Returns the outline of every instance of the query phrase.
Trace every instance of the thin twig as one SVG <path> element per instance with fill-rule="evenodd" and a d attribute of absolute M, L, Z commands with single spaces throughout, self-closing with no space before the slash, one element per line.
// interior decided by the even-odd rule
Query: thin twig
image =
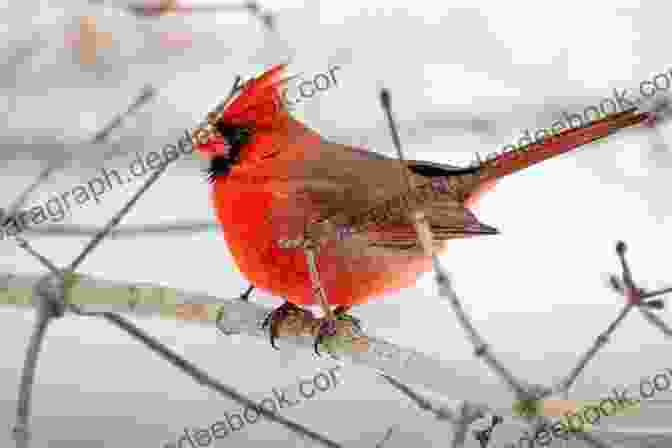
<path fill-rule="evenodd" d="M 63 164 L 60 162 L 49 162 L 45 168 L 43 168 L 34 181 L 18 196 L 5 213 L 5 216 L 0 223 L 0 228 L 8 224 L 9 220 L 16 218 L 16 213 L 25 203 L 32 193 L 54 173 Z M 91 143 L 102 143 L 107 139 L 112 131 L 121 125 L 124 117 L 133 114 L 156 94 L 156 90 L 150 85 L 145 85 L 140 94 L 129 107 L 125 113 L 119 115 L 100 131 L 91 139 Z"/>
<path fill-rule="evenodd" d="M 416 210 L 411 216 L 420 243 L 426 255 L 432 258 L 440 296 L 449 298 L 451 304 L 461 324 L 475 348 L 475 355 L 483 358 L 487 365 L 504 380 L 519 400 L 539 399 L 531 391 L 531 387 L 526 387 L 514 377 L 490 351 L 488 346 L 472 324 L 468 316 L 462 307 L 458 297 L 452 288 L 449 276 L 433 249 L 433 235 L 423 212 Z M 390 93 L 384 88 L 380 96 L 382 105 L 386 114 L 393 140 L 402 169 L 402 173 L 406 177 L 409 190 L 413 188 L 413 182 L 409 172 L 405 167 L 403 155 L 395 121 L 392 115 Z M 458 425 L 454 434 L 453 447 L 457 448 L 464 445 L 466 438 L 467 420 L 463 419 Z M 605 446 L 593 443 L 596 439 L 589 437 L 583 437 L 586 441 L 599 448 Z M 527 417 L 528 422 L 533 426 L 537 424 L 538 419 Z M 539 391 L 548 392 L 548 388 L 536 387 Z M 463 403 L 463 418 L 467 404 Z M 628 266 L 623 261 L 624 271 Z"/>
<path fill-rule="evenodd" d="M 650 311 L 640 306 L 640 311 L 646 320 L 659 329 L 667 336 L 672 336 L 672 329 L 664 322 L 663 322 L 661 318 Z"/>
<path fill-rule="evenodd" d="M 632 309 L 634 305 L 630 304 L 626 304 L 621 310 L 616 319 L 608 326 L 607 330 L 599 335 L 593 344 L 579 360 L 577 364 L 570 372 L 566 378 L 562 380 L 555 386 L 552 388 L 554 393 L 567 393 L 578 377 L 585 368 L 589 361 L 593 359 L 599 351 L 601 349 L 606 345 L 613 333 L 629 313 Z"/>
<path fill-rule="evenodd" d="M 382 439 L 376 444 L 375 448 L 383 448 L 385 444 L 389 441 L 394 431 L 394 429 L 399 425 L 394 425 L 390 427 L 389 427 Z"/>
<path fill-rule="evenodd" d="M 151 176 L 126 204 L 106 225 L 100 232 L 93 237 L 87 245 L 69 266 L 68 271 L 74 272 L 84 260 L 88 254 L 90 254 L 107 235 L 113 227 L 117 225 L 121 220 L 130 210 L 140 197 L 147 191 L 150 186 L 154 184 L 169 165 L 167 163 L 163 163 L 157 170 L 153 172 Z"/>
<path fill-rule="evenodd" d="M 95 134 L 90 143 L 100 143 L 105 141 L 113 130 L 122 125 L 124 119 L 134 114 L 145 104 L 157 95 L 157 91 L 151 84 L 147 84 L 143 86 L 139 95 L 127 109 L 126 111 L 116 116 L 102 129 Z"/>
<path fill-rule="evenodd" d="M 522 386 L 513 376 L 489 351 L 487 346 L 473 326 L 462 308 L 458 298 L 450 286 L 448 276 L 433 249 L 433 236 L 424 212 L 415 209 L 410 215 L 417 234 L 419 242 L 424 251 L 425 255 L 432 258 L 440 296 L 451 296 L 451 303 L 462 325 L 476 348 L 475 356 L 482 356 L 487 364 L 511 387 L 518 397 L 525 397 L 529 395 Z M 390 92 L 384 88 L 380 95 L 381 104 L 386 115 L 393 141 L 401 167 L 401 172 L 406 181 L 409 192 L 413 190 L 415 185 L 406 167 L 395 121 L 392 114 Z M 453 436 L 453 447 L 456 448 L 463 445 L 466 439 L 466 427 L 471 422 L 460 421 Z"/>
<path fill-rule="evenodd" d="M 341 445 L 304 426 L 269 411 L 253 402 L 236 390 L 220 382 L 209 375 L 194 364 L 178 355 L 159 341 L 152 337 L 123 317 L 113 313 L 105 312 L 86 312 L 78 311 L 77 315 L 102 317 L 148 347 L 152 351 L 178 368 L 191 377 L 201 385 L 214 390 L 232 400 L 242 405 L 253 409 L 269 419 L 286 427 L 292 431 L 330 448 L 340 448 Z"/>
<path fill-rule="evenodd" d="M 29 426 L 30 409 L 32 400 L 32 393 L 37 365 L 38 358 L 46 332 L 48 326 L 55 313 L 51 304 L 42 296 L 35 294 L 34 299 L 37 303 L 38 310 L 37 312 L 33 331 L 27 348 L 19 386 L 19 391 L 17 403 L 17 417 L 16 424 L 12 431 L 17 448 L 28 448 L 31 436 Z"/>
<path fill-rule="evenodd" d="M 667 287 L 669 288 L 664 288 L 659 290 L 646 292 L 641 295 L 642 299 L 646 299 L 654 297 L 672 292 L 672 287 Z"/>
<path fill-rule="evenodd" d="M 147 190 L 150 186 L 155 183 L 168 166 L 168 163 L 163 163 L 150 177 L 119 212 L 112 218 L 102 230 L 93 237 L 87 245 L 71 264 L 68 269 L 71 272 L 75 272 L 77 268 L 84 260 L 89 253 L 98 245 L 121 220 L 128 212 L 137 201 Z M 239 80 L 238 76 L 228 96 L 223 103 L 227 103 L 235 93 Z"/>
<path fill-rule="evenodd" d="M 499 360 L 492 355 L 487 345 L 475 329 L 456 295 L 452 289 L 448 276 L 432 246 L 433 237 L 429 226 L 422 212 L 416 211 L 413 222 L 421 244 L 427 256 L 432 257 L 440 296 L 450 297 L 450 302 L 460 322 L 467 333 L 475 349 L 476 356 L 483 357 L 484 361 L 500 376 L 519 397 L 524 397 L 528 395 L 523 386 L 502 364 Z M 408 189 L 413 189 L 413 181 L 403 163 L 404 160 L 396 124 L 391 112 L 391 101 L 389 91 L 382 89 L 381 94 L 381 103 L 386 114 L 393 140 L 402 168 L 403 175 L 407 180 Z"/>
<path fill-rule="evenodd" d="M 32 401 L 32 393 L 38 358 L 41 350 L 48 326 L 52 318 L 62 316 L 62 309 L 48 299 L 42 287 L 46 279 L 42 278 L 33 289 L 33 300 L 36 307 L 36 315 L 34 329 L 26 350 L 26 354 L 22 371 L 17 402 L 17 420 L 12 432 L 17 448 L 28 448 L 31 436 L 29 425 L 30 410 Z M 17 238 L 20 246 L 34 256 L 37 260 L 51 271 L 59 275 L 60 273 L 53 263 L 33 249 L 28 242 L 21 238 Z"/>
<path fill-rule="evenodd" d="M 110 231 L 107 238 L 112 239 L 134 238 L 145 235 L 175 233 L 192 233 L 205 232 L 218 229 L 218 224 L 214 222 L 201 222 L 177 221 L 172 223 L 149 224 L 143 225 L 132 225 L 120 226 Z M 102 231 L 101 227 L 77 225 L 50 224 L 34 228 L 28 227 L 21 233 L 44 236 L 92 236 Z"/>
<path fill-rule="evenodd" d="M 28 426 L 29 412 L 37 360 L 49 320 L 53 316 L 43 311 L 58 304 L 59 300 L 51 297 L 51 303 L 47 303 L 47 299 L 36 291 L 35 298 L 43 302 L 38 312 L 35 329 L 28 347 L 20 386 L 17 413 L 17 425 L 13 432 L 18 448 L 27 448 L 30 437 Z M 163 164 L 145 183 L 141 188 L 131 199 L 90 242 L 79 255 L 70 265 L 68 272 L 73 273 L 85 258 L 102 240 L 107 234 L 123 217 L 137 201 L 142 194 L 155 182 L 169 164 Z M 16 235 L 15 239 L 18 245 L 33 256 L 51 272 L 65 284 L 66 280 L 63 274 L 52 262 L 32 248 L 26 240 Z M 140 104 L 153 95 L 153 91 L 148 90 L 130 107 L 129 111 L 136 109 Z M 112 313 L 108 313 L 104 315 L 110 321 L 118 325 L 124 322 L 123 318 Z M 136 332 L 130 333 L 131 326 L 126 328 L 128 332 L 138 338 L 146 335 Z M 81 315 L 82 311 L 75 305 L 69 304 L 70 308 Z M 60 304 L 63 305 L 66 297 L 60 297 Z M 98 138 L 105 138 L 106 134 Z M 62 296 L 64 292 L 61 287 Z"/>

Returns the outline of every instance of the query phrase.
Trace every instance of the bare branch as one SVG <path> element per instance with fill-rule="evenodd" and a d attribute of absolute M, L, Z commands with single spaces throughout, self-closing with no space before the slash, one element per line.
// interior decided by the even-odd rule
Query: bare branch
<path fill-rule="evenodd" d="M 228 300 L 197 292 L 190 292 L 148 283 L 136 283 L 106 280 L 84 274 L 74 274 L 75 281 L 65 298 L 68 303 L 75 304 L 85 311 L 102 311 L 132 314 L 138 317 L 158 316 L 162 318 L 183 320 L 196 324 L 212 326 L 220 313 L 219 328 L 225 331 L 238 333 L 257 338 L 267 339 L 268 335 L 260 327 L 260 323 L 271 310 L 256 303 L 240 300 Z M 374 336 L 367 336 L 368 349 L 364 352 L 346 351 L 339 353 L 350 362 L 371 368 L 407 383 L 421 385 L 459 403 L 462 390 L 452 386 L 451 378 L 458 379 L 455 371 L 444 363 L 412 349 L 399 346 Z M 39 276 L 18 274 L 5 276 L 0 286 L 0 304 L 15 306 L 33 306 L 30 299 L 30 290 L 39 280 Z M 312 350 L 313 338 L 304 336 L 282 336 L 278 345 L 281 350 Z"/>
<path fill-rule="evenodd" d="M 397 425 L 394 425 L 389 428 L 388 429 L 382 439 L 377 443 L 375 448 L 383 448 L 386 442 L 389 441 Z"/>
<path fill-rule="evenodd" d="M 330 448 L 341 448 L 339 444 L 299 424 L 267 410 L 246 397 L 233 388 L 224 384 L 213 378 L 194 364 L 178 355 L 160 342 L 123 317 L 113 313 L 105 312 L 77 312 L 83 316 L 89 316 L 102 317 L 112 324 L 121 329 L 191 377 L 199 384 L 214 390 L 234 401 L 246 407 L 250 407 L 270 420 L 281 424 L 296 433 Z"/>
<path fill-rule="evenodd" d="M 11 219 L 16 218 L 16 213 L 25 203 L 31 194 L 55 172 L 57 168 L 63 165 L 62 162 L 49 162 L 46 167 L 41 170 L 37 177 L 17 198 L 10 206 L 6 213 L 6 217 L 0 222 L 0 226 L 5 224 Z M 118 115 L 104 128 L 95 135 L 91 141 L 91 143 L 97 144 L 105 141 L 113 130 L 121 125 L 125 116 L 131 115 L 137 111 L 140 107 L 148 101 L 156 94 L 156 90 L 150 85 L 145 85 L 140 94 L 129 107 L 125 113 Z"/>
<path fill-rule="evenodd" d="M 94 249 L 121 220 L 126 215 L 141 196 L 147 191 L 150 186 L 154 184 L 169 165 L 167 163 L 163 163 L 150 177 L 125 205 L 106 225 L 101 231 L 94 236 L 82 251 L 69 266 L 68 271 L 74 272 L 84 260 L 89 253 Z"/>
<path fill-rule="evenodd" d="M 33 249 L 27 241 L 17 237 L 20 246 L 34 256 L 52 272 L 52 277 L 60 281 L 56 293 L 61 297 L 54 297 L 54 289 L 40 294 L 40 304 L 53 310 L 57 306 L 63 307 L 67 305 L 68 309 L 80 316 L 91 316 L 104 318 L 114 325 L 127 332 L 131 336 L 171 363 L 185 372 L 200 384 L 213 389 L 245 406 L 252 407 L 258 412 L 271 420 L 284 425 L 291 430 L 331 448 L 340 448 L 338 444 L 298 424 L 277 415 L 263 408 L 239 393 L 234 389 L 219 382 L 190 362 L 176 354 L 167 347 L 123 317 L 111 312 L 86 312 L 70 301 L 71 292 L 77 281 L 76 277 L 70 272 L 62 273 L 48 260 Z M 33 380 L 36 367 L 37 356 L 50 316 L 40 318 L 28 351 L 20 390 L 19 403 L 17 414 L 17 425 L 14 432 L 17 443 L 17 448 L 27 448 L 27 442 L 29 438 L 28 423 L 29 409 Z M 50 277 L 45 277 L 42 281 L 46 281 Z M 57 316 L 63 315 L 61 310 Z"/>
<path fill-rule="evenodd" d="M 448 297 L 459 320 L 475 348 L 475 355 L 483 358 L 490 368 L 504 380 L 519 398 L 529 396 L 522 384 L 503 365 L 490 351 L 484 340 L 475 329 L 452 288 L 447 274 L 433 248 L 433 235 L 423 212 L 417 209 L 411 216 L 419 240 L 427 256 L 432 257 L 436 276 L 436 281 L 439 288 L 439 296 Z M 410 192 L 415 186 L 413 180 L 405 169 L 404 160 L 396 124 L 392 116 L 390 95 L 388 91 L 383 89 L 380 96 L 382 106 L 386 114 L 394 144 L 400 163 L 402 175 L 406 180 Z"/>
<path fill-rule="evenodd" d="M 67 298 L 76 281 L 75 271 L 79 265 L 131 208 L 145 191 L 154 183 L 167 167 L 165 162 L 145 183 L 131 199 L 90 242 L 71 264 L 67 272 L 61 272 L 52 262 L 32 248 L 26 240 L 18 236 L 14 237 L 19 246 L 32 255 L 52 273 L 52 277 L 60 281 L 56 291 L 43 290 L 38 287 L 46 284 L 48 277 L 37 283 L 35 289 L 35 297 L 40 303 L 35 329 L 28 347 L 20 386 L 17 413 L 17 422 L 13 434 L 18 448 L 27 448 L 30 439 L 29 424 L 30 406 L 37 360 L 50 318 L 62 315 L 65 307 L 80 315 L 99 315 L 116 325 L 180 368 L 201 384 L 208 386 L 235 400 L 252 406 L 261 414 L 329 447 L 339 447 L 339 445 L 297 424 L 269 412 L 241 395 L 233 389 L 218 382 L 192 364 L 176 355 L 169 349 L 122 317 L 110 312 L 96 313 L 83 312 L 78 306 L 68 302 Z M 153 94 L 153 90 L 147 90 L 128 110 L 132 111 Z M 105 138 L 107 134 L 97 137 Z"/>
<path fill-rule="evenodd" d="M 648 310 L 640 306 L 640 310 L 643 316 L 653 325 L 658 328 L 667 336 L 672 336 L 672 330 L 660 317 Z"/>
<path fill-rule="evenodd" d="M 150 177 L 125 205 L 106 225 L 100 232 L 96 234 L 82 251 L 70 265 L 67 271 L 74 272 L 92 250 L 99 244 L 130 210 L 143 194 L 147 191 L 150 186 L 154 184 L 167 168 L 169 164 L 164 162 Z M 237 77 L 232 88 L 228 96 L 224 101 L 224 103 L 228 102 L 234 94 L 238 85 L 239 77 Z M 153 90 L 149 90 L 144 94 L 144 98 L 153 96 Z M 142 103 L 139 99 L 136 103 Z M 132 107 L 128 110 L 134 110 Z"/>
<path fill-rule="evenodd" d="M 158 91 L 150 84 L 146 84 L 141 90 L 139 95 L 133 101 L 126 111 L 116 116 L 102 129 L 95 134 L 90 143 L 96 143 L 105 142 L 113 130 L 121 126 L 125 118 L 133 115 L 145 104 L 155 97 Z"/>
<path fill-rule="evenodd" d="M 32 292 L 33 302 L 37 308 L 34 329 L 27 347 L 21 378 L 17 403 L 17 420 L 13 432 L 13 437 L 18 448 L 28 448 L 30 437 L 29 421 L 33 387 L 38 358 L 48 326 L 52 318 L 63 316 L 63 307 L 59 306 L 48 299 L 44 289 L 46 279 L 42 278 L 35 285 Z M 41 263 L 53 272 L 60 275 L 58 270 L 51 261 L 37 252 L 24 240 L 17 237 L 20 246 L 36 258 Z"/>
<path fill-rule="evenodd" d="M 632 277 L 631 270 L 625 258 L 626 246 L 625 242 L 619 241 L 616 245 L 616 252 L 619 258 L 622 272 L 620 279 L 614 275 L 610 275 L 611 288 L 626 299 L 626 304 L 617 317 L 609 326 L 606 331 L 602 333 L 579 361 L 577 366 L 571 371 L 567 378 L 560 382 L 553 388 L 554 392 L 567 392 L 587 364 L 608 341 L 611 335 L 622 322 L 633 307 L 637 306 L 648 321 L 660 329 L 667 335 L 672 335 L 672 331 L 660 318 L 644 307 L 643 299 L 650 298 L 670 292 L 672 288 L 667 288 L 656 291 L 646 292 L 642 289 L 637 287 Z"/>
<path fill-rule="evenodd" d="M 600 334 L 596 339 L 594 343 L 579 360 L 577 365 L 570 372 L 566 378 L 562 380 L 552 388 L 554 393 L 567 393 L 571 387 L 584 369 L 590 360 L 594 358 L 601 348 L 603 348 L 609 340 L 610 337 L 627 315 L 633 308 L 633 304 L 626 304 L 621 310 L 617 317 L 609 326 L 606 331 Z"/>
<path fill-rule="evenodd" d="M 214 222 L 201 222 L 177 221 L 172 223 L 139 225 L 134 225 L 120 226 L 110 231 L 107 238 L 112 239 L 135 238 L 139 236 L 156 234 L 183 233 L 189 234 L 214 230 L 218 229 L 218 224 Z M 44 225 L 37 228 L 28 227 L 21 233 L 42 236 L 92 236 L 102 231 L 101 227 L 77 225 L 73 225 L 51 224 L 52 225 Z"/>
<path fill-rule="evenodd" d="M 672 292 L 672 287 L 667 287 L 669 288 L 664 288 L 660 290 L 653 291 L 649 291 L 642 294 L 641 296 L 643 299 L 647 299 Z"/>
<path fill-rule="evenodd" d="M 29 421 L 30 415 L 30 407 L 32 400 L 32 393 L 37 365 L 38 358 L 46 332 L 48 326 L 51 320 L 56 314 L 53 306 L 45 297 L 36 293 L 34 299 L 37 305 L 37 309 L 34 327 L 27 349 L 19 387 L 19 391 L 17 403 L 17 418 L 15 427 L 13 429 L 13 437 L 16 442 L 17 448 L 28 448 L 30 437 Z"/>

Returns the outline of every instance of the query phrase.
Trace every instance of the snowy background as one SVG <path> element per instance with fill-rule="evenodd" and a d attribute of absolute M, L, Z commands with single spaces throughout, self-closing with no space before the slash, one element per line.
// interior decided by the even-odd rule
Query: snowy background
<path fill-rule="evenodd" d="M 34 178 L 46 161 L 72 154 L 77 160 L 40 187 L 27 203 L 36 204 L 92 178 L 101 166 L 125 171 L 137 152 L 157 151 L 197 123 L 228 92 L 236 74 L 247 78 L 289 58 L 291 72 L 310 76 L 339 64 L 339 85 L 301 104 L 295 113 L 315 129 L 339 142 L 359 144 L 388 155 L 395 154 L 377 98 L 379 88 L 389 87 L 408 157 L 462 164 L 516 141 L 524 130 L 550 126 L 563 110 L 576 113 L 625 87 L 636 94 L 639 82 L 671 69 L 666 49 L 669 6 L 659 2 L 499 2 L 371 1 L 364 2 L 280 1 L 261 4 L 276 15 L 276 32 L 270 32 L 249 14 L 222 12 L 139 19 L 121 10 L 122 3 L 95 4 L 28 0 L 1 7 L 5 67 L 0 74 L 4 118 L 0 147 L 0 202 L 8 205 Z M 510 369 L 526 380 L 549 384 L 566 374 L 593 340 L 616 317 L 623 299 L 605 286 L 605 274 L 620 272 L 613 245 L 621 238 L 629 244 L 628 257 L 639 285 L 655 289 L 672 284 L 672 275 L 665 261 L 671 249 L 669 174 L 672 154 L 653 153 L 647 134 L 633 130 L 544 163 L 505 180 L 482 201 L 476 215 L 503 232 L 499 236 L 451 242 L 443 260 L 454 275 L 454 285 L 476 325 Z M 200 386 L 110 325 L 92 318 L 65 317 L 50 326 L 36 377 L 33 414 L 34 448 L 159 447 L 180 437 L 184 428 L 204 428 L 241 407 Z M 453 400 L 472 399 L 503 407 L 511 406 L 511 394 L 474 354 L 449 305 L 438 298 L 429 274 L 413 288 L 354 309 L 369 333 L 429 355 L 455 371 L 444 380 Z M 374 447 L 391 425 L 398 425 L 386 447 L 449 446 L 452 428 L 423 412 L 369 370 L 346 365 L 339 371 L 340 385 L 281 413 L 349 447 Z M 104 241 L 79 270 L 106 279 L 147 281 L 232 299 L 248 286 L 234 265 L 220 233 L 207 232 Z M 240 336 L 226 338 L 208 326 L 139 318 L 135 322 L 217 378 L 258 400 L 336 364 L 328 359 L 316 360 L 307 351 L 275 353 L 266 341 Z M 634 312 L 579 379 L 569 397 L 586 400 L 606 395 L 613 386 L 631 384 L 671 367 L 669 342 Z M 121 225 L 214 219 L 199 159 L 189 156 L 174 164 L 126 217 Z M 6 307 L 0 309 L 0 447 L 11 446 L 18 384 L 35 313 Z M 127 153 L 103 161 L 90 145 L 85 151 L 67 144 L 84 142 L 131 102 L 146 82 L 160 90 L 158 96 L 111 134 L 110 140 Z M 214 447 L 312 446 L 276 423 L 257 423 L 214 443 Z M 139 179 L 105 194 L 101 203 L 75 208 L 62 223 L 103 225 L 143 182 Z M 95 16 L 98 30 L 112 32 L 112 46 L 100 50 L 96 64 L 82 65 L 67 36 L 79 31 L 79 16 Z M 70 262 L 88 238 L 30 237 L 32 245 L 62 266 Z M 12 242 L 0 243 L 0 272 L 43 273 L 43 268 Z M 621 426 L 659 432 L 670 428 L 669 409 L 656 407 L 618 421 Z M 492 448 L 520 438 L 520 427 L 505 423 L 494 431 Z M 492 121 L 496 127 L 489 135 L 454 126 L 472 117 Z M 162 33 L 191 33 L 192 47 L 164 46 Z M 11 55 L 32 42 L 39 48 L 18 63 Z M 271 308 L 283 302 L 255 291 L 252 299 Z M 479 446 L 469 434 L 467 448 Z M 669 309 L 659 315 L 670 322 Z"/>

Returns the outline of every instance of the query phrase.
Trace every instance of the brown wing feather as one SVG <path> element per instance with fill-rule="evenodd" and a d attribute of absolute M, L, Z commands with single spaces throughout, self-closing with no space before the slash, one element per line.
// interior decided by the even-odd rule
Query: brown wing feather
<path fill-rule="evenodd" d="M 370 210 L 395 197 L 408 196 L 408 189 L 404 175 L 409 174 L 417 185 L 427 184 L 433 177 L 414 174 L 411 170 L 419 165 L 445 169 L 448 175 L 460 168 L 417 161 L 406 162 L 412 168 L 403 173 L 398 160 L 384 157 L 370 157 L 365 151 L 322 141 L 317 145 L 297 144 L 293 151 L 284 151 L 271 159 L 256 164 L 248 170 L 249 175 L 259 179 L 267 177 L 262 186 L 275 194 L 274 210 L 292 210 L 295 225 L 283 226 L 288 238 L 296 238 L 305 231 L 305 226 L 311 221 L 329 218 L 334 222 L 351 223 Z M 341 243 L 343 250 L 358 251 L 369 249 L 384 249 L 395 254 L 400 250 L 419 250 L 416 233 L 412 224 L 407 217 L 402 203 L 398 202 L 396 207 L 387 208 L 382 225 L 371 225 L 367 230 Z M 479 234 L 493 234 L 493 229 L 479 226 L 478 221 L 454 192 L 435 193 L 425 205 L 425 210 L 436 239 L 437 247 L 442 247 L 441 241 Z M 275 213 L 275 218 L 287 222 L 286 218 Z"/>

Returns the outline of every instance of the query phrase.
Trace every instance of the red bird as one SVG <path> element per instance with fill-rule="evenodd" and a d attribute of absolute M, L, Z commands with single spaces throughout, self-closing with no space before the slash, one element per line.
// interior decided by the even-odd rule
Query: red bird
<path fill-rule="evenodd" d="M 221 112 L 208 115 L 209 128 L 193 131 L 194 148 L 211 163 L 208 170 L 214 207 L 230 251 L 240 271 L 256 287 L 286 299 L 285 304 L 270 313 L 265 323 L 270 325 L 271 345 L 277 335 L 277 324 L 291 313 L 304 312 L 299 306 L 317 303 L 304 249 L 279 247 L 279 241 L 301 238 L 312 224 L 337 215 L 341 223 L 353 227 L 363 213 L 393 197 L 409 192 L 398 160 L 365 150 L 326 141 L 318 133 L 292 117 L 279 100 L 285 65 L 278 65 L 245 85 L 235 99 Z M 319 250 L 316 260 L 321 285 L 333 310 L 323 303 L 323 317 L 315 348 L 323 337 L 334 335 L 335 319 L 357 320 L 345 314 L 351 307 L 413 285 L 421 274 L 432 270 L 432 261 L 423 252 L 407 212 L 400 207 L 347 238 L 329 239 Z M 417 185 L 431 183 L 444 186 L 422 205 L 434 235 L 435 248 L 443 251 L 446 240 L 499 233 L 496 229 L 480 222 L 468 208 L 500 178 L 650 118 L 634 109 L 612 115 L 583 127 L 564 131 L 537 144 L 491 158 L 474 166 L 463 168 L 426 161 L 405 161 L 408 172 Z"/>

